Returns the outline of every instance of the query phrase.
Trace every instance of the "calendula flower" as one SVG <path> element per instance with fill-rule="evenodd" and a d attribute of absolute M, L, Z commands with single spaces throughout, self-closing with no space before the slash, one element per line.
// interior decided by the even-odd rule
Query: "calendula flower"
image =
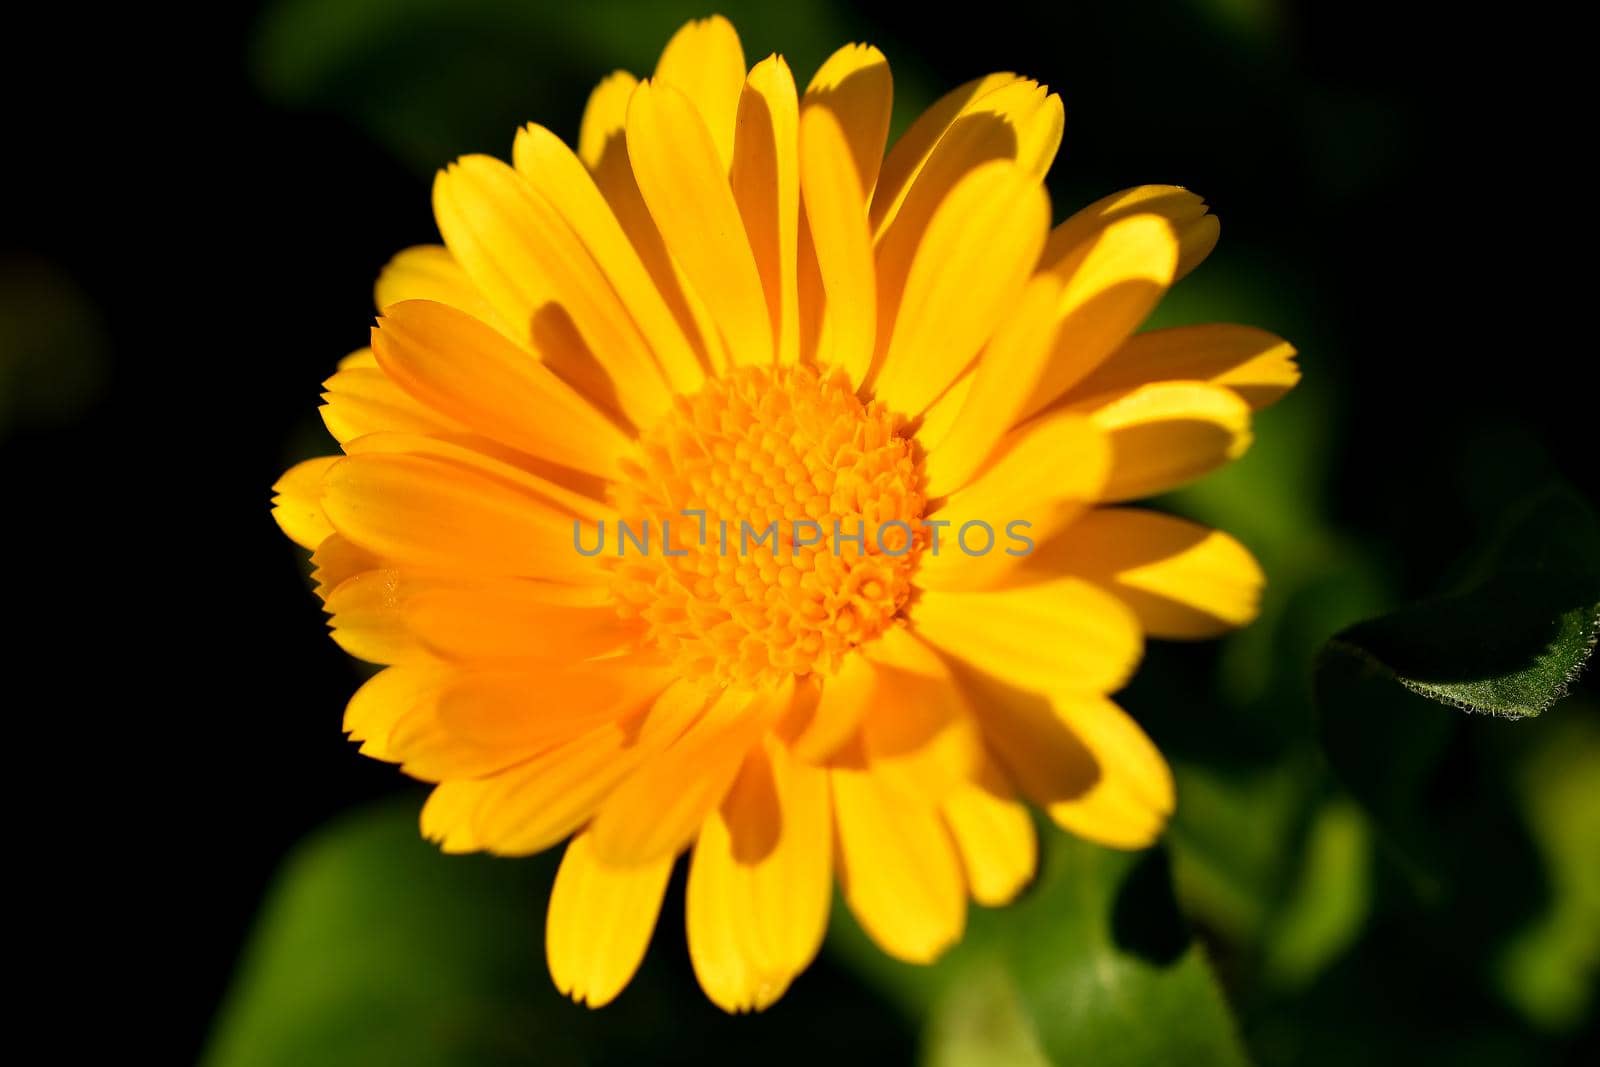
<path fill-rule="evenodd" d="M 403 250 L 380 274 L 372 346 L 348 357 L 326 384 L 324 418 L 343 453 L 298 464 L 276 485 L 277 520 L 312 556 L 336 641 L 354 655 L 386 666 L 350 700 L 345 727 L 366 753 L 436 785 L 422 813 L 422 832 L 448 850 L 527 855 L 568 841 L 547 912 L 547 962 L 562 992 L 598 1006 L 624 988 L 645 952 L 676 857 L 688 850 L 686 929 L 694 968 L 709 998 L 730 1012 L 772 1004 L 819 950 L 836 876 L 859 923 L 894 958 L 930 962 L 962 936 L 968 900 L 999 906 L 1027 885 L 1037 862 L 1029 800 L 1067 831 L 1114 848 L 1141 848 L 1157 838 L 1175 803 L 1169 768 L 1138 725 L 1109 698 L 1135 670 L 1145 637 L 1208 638 L 1253 617 L 1263 579 L 1251 556 L 1229 536 L 1122 502 L 1176 488 L 1242 454 L 1252 414 L 1297 381 L 1291 347 L 1253 328 L 1212 325 L 1134 333 L 1166 289 L 1209 253 L 1219 229 L 1199 198 L 1174 186 L 1143 186 L 1103 199 L 1054 226 L 1042 180 L 1063 135 L 1063 105 L 1040 84 L 1008 73 L 976 79 L 941 98 L 884 153 L 890 117 L 890 69 L 877 49 L 852 44 L 830 56 L 802 94 L 779 55 L 748 68 L 733 26 L 715 17 L 680 29 L 647 82 L 615 72 L 590 97 L 575 152 L 538 124 L 517 133 L 512 164 L 469 155 L 437 175 L 433 206 L 444 244 Z"/>

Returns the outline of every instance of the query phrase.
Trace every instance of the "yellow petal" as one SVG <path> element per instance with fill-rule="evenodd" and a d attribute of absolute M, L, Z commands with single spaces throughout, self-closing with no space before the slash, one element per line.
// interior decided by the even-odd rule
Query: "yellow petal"
<path fill-rule="evenodd" d="M 1264 578 L 1259 566 L 1247 550 L 1227 534 L 1156 512 L 1104 507 L 1090 512 L 1040 546 L 1024 565 L 1028 571 L 1075 574 L 1090 579 L 1116 595 L 1133 609 L 1146 633 L 1164 638 L 1210 638 L 1250 622 L 1257 614 Z"/>
<path fill-rule="evenodd" d="M 865 44 L 848 44 L 838 49 L 821 65 L 808 86 L 802 101 L 803 110 L 815 108 L 828 112 L 841 131 L 854 166 L 857 188 L 863 191 L 863 204 L 870 201 L 882 163 L 892 111 L 892 78 L 887 60 L 876 47 Z"/>
<path fill-rule="evenodd" d="M 597 170 L 614 143 L 620 143 L 624 129 L 628 102 L 639 79 L 625 70 L 616 70 L 603 79 L 589 95 L 582 118 L 578 140 L 578 156 L 590 170 Z"/>
<path fill-rule="evenodd" d="M 526 855 L 544 850 L 587 823 L 616 788 L 664 746 L 677 739 L 701 713 L 708 699 L 704 690 L 696 684 L 677 682 L 663 691 L 644 715 L 599 727 L 560 746 L 541 753 L 495 777 L 472 814 L 471 833 L 486 848 L 499 855 Z"/>
<path fill-rule="evenodd" d="M 580 135 L 580 154 L 591 170 L 594 181 L 690 345 L 707 366 L 720 370 L 727 365 L 718 330 L 703 303 L 690 289 L 678 265 L 674 263 L 639 190 L 628 153 L 625 130 L 626 110 L 637 81 L 619 71 L 594 91 L 585 118 L 585 131 L 592 134 L 587 141 Z"/>
<path fill-rule="evenodd" d="M 640 863 L 674 855 L 692 840 L 705 817 L 722 801 L 750 749 L 757 743 L 776 710 L 774 695 L 727 689 L 683 735 L 656 755 L 612 795 L 596 816 L 592 828 L 597 852 L 616 863 Z"/>
<path fill-rule="evenodd" d="M 1222 387 L 1201 382 L 1161 382 L 1135 389 L 1092 411 L 1093 421 L 1111 436 L 1112 468 L 1101 498 L 1107 501 L 1122 501 L 1160 494 L 1197 479 L 1244 454 L 1251 442 L 1249 408 L 1235 393 Z"/>
<path fill-rule="evenodd" d="M 642 960 L 657 918 L 674 858 L 670 856 L 647 864 L 623 867 L 609 865 L 594 850 L 590 835 L 584 832 L 570 841 L 552 889 L 546 925 L 546 958 L 555 985 L 564 994 L 591 1007 L 601 1007 L 616 997 L 630 980 Z"/>
<path fill-rule="evenodd" d="M 973 899 L 984 906 L 999 906 L 1011 902 L 1033 877 L 1037 863 L 1037 840 L 1032 817 L 1025 806 L 1017 801 L 999 769 L 990 763 L 976 780 L 965 783 L 945 797 L 940 808 L 961 858 Z"/>
<path fill-rule="evenodd" d="M 446 244 L 478 287 L 552 368 L 599 402 L 614 400 L 618 410 L 637 426 L 649 425 L 670 405 L 670 396 L 650 350 L 594 259 L 557 210 L 508 165 L 487 156 L 465 156 L 435 177 L 434 212 Z"/>
<path fill-rule="evenodd" d="M 738 208 L 707 129 L 689 99 L 668 84 L 643 83 L 635 90 L 628 111 L 627 146 L 638 188 L 667 247 L 718 325 L 734 363 L 767 365 L 773 358 L 771 323 L 761 279 Z"/>
<path fill-rule="evenodd" d="M 298 463 L 285 472 L 273 486 L 272 512 L 274 519 L 289 538 L 304 548 L 314 549 L 335 531 L 325 515 L 321 503 L 323 475 L 341 458 L 335 455 L 315 458 Z"/>
<path fill-rule="evenodd" d="M 627 437 L 543 365 L 495 331 L 446 305 L 416 300 L 391 306 L 373 333 L 373 346 L 384 373 L 417 399 L 461 423 L 533 455 L 605 477 L 618 475 L 617 459 L 629 446 Z"/>
<path fill-rule="evenodd" d="M 471 829 L 471 816 L 494 779 L 463 779 L 441 782 L 433 788 L 420 813 L 420 830 L 424 839 L 437 843 L 443 852 L 455 854 L 479 851 L 483 846 Z"/>
<path fill-rule="evenodd" d="M 730 182 L 763 285 L 780 363 L 796 363 L 799 357 L 797 247 L 799 218 L 798 133 L 798 101 L 794 80 L 786 62 L 776 54 L 757 64 L 750 72 L 740 99 Z"/>
<path fill-rule="evenodd" d="M 1018 171 L 1037 185 L 1059 141 L 1061 126 L 1060 99 L 1032 81 L 1014 80 L 984 95 L 945 131 L 888 224 L 877 223 L 879 200 L 874 198 L 873 211 L 877 237 L 878 305 L 880 349 L 895 322 L 915 259 L 936 214 L 943 213 L 953 192 L 977 170 L 997 160 L 1011 160 Z M 1042 226 L 1048 229 L 1048 206 Z M 1038 262 L 1036 252 L 1028 267 Z M 1044 233 L 1036 236 L 1042 246 Z"/>
<path fill-rule="evenodd" d="M 1225 324 L 1209 324 L 1148 331 L 1132 336 L 1089 376 L 1071 389 L 1064 402 L 1083 405 L 1152 382 L 1166 380 L 1205 381 L 1231 389 L 1255 411 L 1275 403 L 1300 381 L 1294 346 L 1271 334 L 1251 327 Z"/>
<path fill-rule="evenodd" d="M 324 539 L 316 548 L 311 557 L 313 568 L 312 575 L 316 595 L 325 601 L 340 584 L 357 574 L 385 566 L 380 558 L 335 533 Z"/>
<path fill-rule="evenodd" d="M 690 956 L 697 976 L 709 999 L 728 1012 L 763 1009 L 776 1001 L 816 954 L 826 929 L 831 892 L 831 814 L 827 772 L 796 759 L 772 738 L 751 751 L 724 803 L 704 821 L 695 847 L 687 881 L 686 919 Z"/>
<path fill-rule="evenodd" d="M 722 175 L 726 174 L 733 158 L 739 102 L 746 76 L 746 66 L 740 41 L 732 24 L 719 14 L 688 22 L 675 33 L 663 50 L 654 73 L 655 82 L 673 86 L 692 103 L 707 131 L 720 161 Z"/>
<path fill-rule="evenodd" d="M 969 781 L 979 772 L 985 760 L 981 737 L 962 693 L 941 658 L 905 630 L 895 626 L 865 649 L 876 668 L 874 693 L 861 723 L 861 748 L 872 771 L 926 797 L 938 800 Z"/>
<path fill-rule="evenodd" d="M 390 664 L 423 657 L 423 652 L 402 617 L 401 606 L 417 587 L 426 587 L 427 581 L 403 570 L 380 568 L 354 575 L 331 591 L 325 601 L 325 610 L 332 615 L 332 637 L 349 654 L 370 662 Z"/>
<path fill-rule="evenodd" d="M 360 751 L 371 758 L 398 763 L 403 757 L 389 745 L 390 733 L 401 718 L 414 709 L 421 698 L 435 689 L 447 675 L 438 665 L 420 663 L 388 667 L 364 682 L 346 705 L 343 727 L 350 739 L 361 744 Z"/>
<path fill-rule="evenodd" d="M 412 658 L 446 658 L 478 664 L 572 664 L 597 655 L 621 651 L 642 633 L 640 624 L 620 619 L 604 585 L 578 586 L 512 579 L 463 579 L 383 566 L 371 559 L 361 571 L 347 577 L 325 595 L 325 608 L 332 616 L 333 637 L 348 653 L 375 662 L 390 663 Z"/>
<path fill-rule="evenodd" d="M 1153 214 L 1137 214 L 1113 221 L 1051 270 L 1065 279 L 1058 311 L 1052 350 L 1022 414 L 1028 415 L 1038 411 L 1090 373 L 1133 333 L 1163 296 L 1172 279 L 1178 255 L 1177 236 L 1168 220 Z"/>
<path fill-rule="evenodd" d="M 824 762 L 854 737 L 876 691 L 876 669 L 864 655 L 847 655 L 835 672 L 822 681 L 820 694 L 814 700 L 796 703 L 795 713 L 781 731 L 798 757 L 813 763 Z"/>
<path fill-rule="evenodd" d="M 927 451 L 925 466 L 928 498 L 942 497 L 965 484 L 992 453 L 1000 440 L 1020 419 L 1051 355 L 1063 281 L 1057 276 L 1046 271 L 1030 278 L 1016 304 L 1010 309 L 977 362 L 957 413 L 939 426 L 933 425 L 932 412 L 916 435 Z"/>
<path fill-rule="evenodd" d="M 408 597 L 402 608 L 408 630 L 434 655 L 466 661 L 531 661 L 569 663 L 617 651 L 635 644 L 643 634 L 642 623 L 621 619 L 608 595 L 596 595 L 591 603 L 572 603 L 555 594 L 561 587 L 523 581 L 505 581 L 465 588 L 433 588 Z"/>
<path fill-rule="evenodd" d="M 655 662 L 627 658 L 526 670 L 475 670 L 455 676 L 439 695 L 438 714 L 442 725 L 463 739 L 482 745 L 513 747 L 526 751 L 540 751 L 572 739 L 605 724 L 620 721 L 647 706 L 672 683 L 672 674 Z"/>
<path fill-rule="evenodd" d="M 1001 443 L 994 458 L 972 481 L 929 513 L 928 521 L 949 524 L 939 528 L 938 551 L 926 551 L 916 580 L 922 588 L 955 590 L 986 588 L 1028 560 L 1035 546 L 1072 520 L 1102 494 L 1110 470 L 1112 456 L 1107 435 L 1086 417 L 1074 412 L 1056 412 L 1025 425 Z"/>
<path fill-rule="evenodd" d="M 679 324 L 601 192 L 580 161 L 559 137 L 543 127 L 532 123 L 518 132 L 512 155 L 517 170 L 560 215 L 598 265 L 650 347 L 673 391 L 691 394 L 703 385 L 704 369 Z"/>
<path fill-rule="evenodd" d="M 874 233 L 881 235 L 897 214 L 907 195 L 947 132 L 968 113 L 978 110 L 978 102 L 997 89 L 1024 81 L 1011 73 L 995 73 L 970 81 L 949 92 L 919 116 L 895 142 L 883 162 L 879 179 L 872 196 L 871 217 Z M 985 158 L 998 158 L 1005 150 L 1003 130 L 996 129 L 993 153 Z M 997 124 L 990 122 L 985 127 L 994 128 Z"/>
<path fill-rule="evenodd" d="M 838 849 L 845 899 L 862 927 L 887 954 L 910 963 L 930 963 L 961 938 L 965 923 L 966 891 L 960 863 L 941 817 L 930 801 L 900 789 L 859 762 L 845 762 L 830 771 Z"/>
<path fill-rule="evenodd" d="M 1001 160 L 978 167 L 961 180 L 935 212 L 909 266 L 886 350 L 873 393 L 893 410 L 919 415 L 966 367 L 1015 302 L 1038 257 L 1048 223 L 1049 205 L 1042 187 L 1015 164 Z M 882 283 L 886 261 L 879 256 L 879 278 Z M 884 325 L 884 306 L 880 304 L 880 332 Z"/>
<path fill-rule="evenodd" d="M 380 273 L 374 288 L 375 307 L 380 311 L 392 304 L 415 299 L 428 300 L 451 305 L 489 324 L 500 325 L 493 309 L 446 247 L 438 245 L 419 245 L 402 250 L 389 260 Z"/>
<path fill-rule="evenodd" d="M 1063 111 L 1059 97 L 1032 80 L 1010 78 L 964 106 L 958 116 L 945 128 L 896 204 L 883 201 L 882 182 L 873 202 L 872 217 L 876 237 L 888 253 L 915 239 L 950 192 L 971 170 L 997 159 L 1012 160 L 1023 173 L 1041 181 L 1059 145 L 1063 126 Z M 895 158 L 893 152 L 883 168 L 886 181 Z"/>
<path fill-rule="evenodd" d="M 382 371 L 375 362 L 370 366 L 351 366 L 340 370 L 324 382 L 323 403 L 319 411 L 331 435 L 342 444 L 369 433 L 398 432 L 421 434 L 458 434 L 465 431 L 462 424 L 410 395 Z"/>
<path fill-rule="evenodd" d="M 1121 686 L 1133 672 L 1142 651 L 1141 631 L 1131 611 L 1111 595 L 1080 579 L 1064 578 L 1031 585 L 981 592 L 924 591 L 910 611 L 915 632 L 948 656 L 1013 685 L 1026 689 L 1046 690 L 1064 687 L 1075 691 L 1110 692 Z"/>
<path fill-rule="evenodd" d="M 346 455 L 404 455 L 432 457 L 468 467 L 528 493 L 536 499 L 592 524 L 616 519 L 616 511 L 599 498 L 604 495 L 606 483 L 602 479 L 576 472 L 501 446 L 487 439 L 467 434 L 442 436 L 384 431 L 366 434 L 345 443 Z"/>
<path fill-rule="evenodd" d="M 1141 848 L 1150 845 L 1160 834 L 1175 807 L 1172 775 L 1163 757 L 1136 722 L 1116 704 L 1108 700 L 1057 698 L 1054 711 L 1093 756 L 1101 777 L 1085 796 L 1050 805 L 1049 814 L 1060 826 L 1082 837 L 1115 848 Z"/>
<path fill-rule="evenodd" d="M 324 478 L 324 510 L 335 529 L 351 541 L 381 557 L 452 573 L 518 576 L 582 582 L 596 581 L 597 560 L 579 555 L 573 544 L 574 517 L 536 496 L 464 464 L 429 456 L 374 453 L 346 457 L 331 467 Z"/>
<path fill-rule="evenodd" d="M 991 748 L 1019 789 L 1061 826 L 1078 835 L 1111 847 L 1136 848 L 1150 844 L 1160 833 L 1173 808 L 1172 778 L 1164 760 L 1137 724 L 1112 702 L 1099 696 L 1058 693 L 1049 696 L 1008 686 L 982 674 L 967 672 L 961 676 Z"/>
<path fill-rule="evenodd" d="M 1041 269 L 1050 269 L 1060 263 L 1112 221 L 1135 214 L 1146 213 L 1159 215 L 1169 220 L 1178 235 L 1180 249 L 1174 280 L 1182 278 L 1199 265 L 1216 245 L 1220 230 L 1217 218 L 1209 213 L 1203 198 L 1178 186 L 1162 185 L 1144 185 L 1112 194 L 1070 216 L 1053 230 L 1041 259 Z"/>
<path fill-rule="evenodd" d="M 866 378 L 873 357 L 876 331 L 875 266 L 862 189 L 851 162 L 846 136 L 830 110 L 808 107 L 800 118 L 800 181 L 805 200 L 805 210 L 821 282 L 825 294 L 828 338 L 827 362 L 845 369 L 855 387 Z"/>
<path fill-rule="evenodd" d="M 438 711 L 440 693 L 457 677 L 453 672 L 433 664 L 421 662 L 389 667 L 362 685 L 346 708 L 345 727 L 351 738 L 362 741 L 360 751 L 369 757 L 402 764 L 404 772 L 427 781 L 480 777 L 501 771 L 532 755 L 530 748 L 500 745 L 485 745 L 462 737 L 442 724 Z"/>

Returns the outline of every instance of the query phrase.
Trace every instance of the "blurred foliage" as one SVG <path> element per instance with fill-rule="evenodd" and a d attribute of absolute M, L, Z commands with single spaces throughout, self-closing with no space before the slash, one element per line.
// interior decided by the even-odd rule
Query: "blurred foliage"
<path fill-rule="evenodd" d="M 749 63 L 776 51 L 785 55 L 801 87 L 833 49 L 863 36 L 863 26 L 846 5 L 808 0 L 779 4 L 742 0 L 711 5 L 695 0 L 589 0 L 583 4 L 510 3 L 494 0 L 278 0 L 261 17 L 254 58 L 256 76 L 267 96 L 291 107 L 326 109 L 379 138 L 418 172 L 426 175 L 466 151 L 508 155 L 513 132 L 526 121 L 540 121 L 564 136 L 575 136 L 588 88 L 614 68 L 648 76 L 663 44 L 684 21 L 718 11 L 736 22 Z M 931 100 L 914 64 L 897 58 L 894 68 L 896 115 L 901 124 Z"/>
<path fill-rule="evenodd" d="M 932 968 L 901 964 L 883 955 L 841 909 L 830 929 L 830 949 L 887 992 L 914 1018 L 921 1020 L 935 1062 L 1024 1063 L 1041 1055 L 1052 1063 L 1089 1062 L 1109 1067 L 1161 1064 L 1230 1067 L 1247 1063 L 1231 1016 L 1201 947 L 1194 941 L 1172 895 L 1168 858 L 1161 849 L 1135 854 L 1115 852 L 1081 842 L 1054 829 L 1045 829 L 1042 868 L 1036 884 L 1020 902 L 999 911 L 972 910 L 965 938 Z"/>
<path fill-rule="evenodd" d="M 1225 1002 L 1172 897 L 1165 853 L 1118 854 L 1046 829 L 1042 875 L 1021 904 L 999 911 L 973 911 L 965 939 L 934 968 L 898 964 L 873 946 L 841 905 L 835 909 L 827 953 L 773 1009 L 749 1019 L 724 1016 L 700 995 L 683 944 L 681 888 L 669 894 L 646 965 L 616 1003 L 598 1012 L 566 1002 L 542 973 L 542 913 L 557 859 L 554 853 L 526 861 L 446 856 L 418 838 L 414 800 L 349 816 L 302 846 L 268 901 L 235 986 L 221 1013 L 205 1063 L 212 1066 L 696 1062 L 714 1047 L 721 1062 L 811 1063 L 826 1055 L 899 1062 L 912 1058 L 911 1027 L 923 1031 L 928 1061 L 949 1065 L 1065 1062 L 1085 1054 L 1107 1067 L 1162 1063 L 1235 1067 L 1246 1062 Z M 848 964 L 868 987 L 843 977 L 829 959 Z"/>
<path fill-rule="evenodd" d="M 28 428 L 64 426 L 77 421 L 107 391 L 110 375 L 109 345 L 101 314 L 79 287 L 56 266 L 28 255 L 0 254 L 0 437 Z"/>
<path fill-rule="evenodd" d="M 1564 487 L 1542 489 L 1510 511 L 1500 530 L 1464 569 L 1457 592 L 1355 625 L 1328 643 L 1315 665 L 1322 742 L 1334 769 L 1385 829 L 1390 841 L 1425 880 L 1441 878 L 1452 841 L 1441 836 L 1428 800 L 1462 744 L 1486 744 L 1491 732 L 1468 725 L 1456 709 L 1515 719 L 1539 714 L 1562 696 L 1591 654 L 1600 620 L 1600 524 L 1586 504 Z"/>
<path fill-rule="evenodd" d="M 853 980 L 820 962 L 778 1004 L 759 1016 L 733 1019 L 706 1002 L 692 975 L 683 936 L 681 883 L 670 890 L 647 961 L 620 999 L 598 1012 L 562 998 L 544 972 L 543 914 L 560 851 L 525 860 L 446 856 L 420 838 L 417 827 L 418 797 L 352 813 L 307 841 L 290 861 L 266 903 L 234 986 L 218 1017 L 204 1063 L 210 1067 L 299 1067 L 619 1064 L 703 1062 L 713 1051 L 722 1062 L 806 1063 L 858 1056 L 888 1063 L 911 1059 L 911 1039 L 890 1008 Z"/>

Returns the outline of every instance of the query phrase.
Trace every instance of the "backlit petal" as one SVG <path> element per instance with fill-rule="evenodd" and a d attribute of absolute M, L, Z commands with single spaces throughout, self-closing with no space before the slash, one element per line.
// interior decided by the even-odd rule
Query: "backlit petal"
<path fill-rule="evenodd" d="M 592 827 L 597 852 L 618 863 L 642 863 L 674 855 L 692 840 L 707 815 L 722 801 L 751 748 L 756 745 L 777 708 L 770 694 L 743 692 L 733 687 L 723 693 L 691 728 L 637 771 L 601 808 Z"/>
<path fill-rule="evenodd" d="M 1178 235 L 1180 249 L 1174 280 L 1181 278 L 1197 267 L 1216 245 L 1220 230 L 1216 216 L 1210 215 L 1203 198 L 1178 186 L 1162 185 L 1144 185 L 1112 194 L 1070 216 L 1053 230 L 1041 259 L 1041 269 L 1052 269 L 1112 221 L 1135 214 L 1146 213 L 1159 215 L 1169 220 Z"/>
<path fill-rule="evenodd" d="M 1048 201 L 1041 186 L 1013 163 L 1001 161 L 979 167 L 966 176 L 939 207 L 917 245 L 898 304 L 898 311 L 873 390 L 892 409 L 911 414 L 921 413 L 971 361 L 1016 300 L 1038 256 L 1048 222 Z M 879 282 L 883 282 L 885 261 L 879 258 Z M 880 330 L 885 323 L 880 305 Z"/>
<path fill-rule="evenodd" d="M 530 454 L 606 477 L 617 474 L 617 458 L 629 445 L 625 435 L 537 360 L 493 330 L 448 306 L 419 300 L 391 306 L 373 333 L 373 346 L 383 371 L 413 396 L 459 422 Z"/>
<path fill-rule="evenodd" d="M 1038 846 L 1032 815 L 1016 798 L 998 767 L 990 763 L 976 780 L 965 783 L 945 797 L 940 808 L 962 860 L 968 885 L 974 900 L 986 906 L 999 906 L 1010 902 L 1032 880 L 1037 864 Z"/>
<path fill-rule="evenodd" d="M 764 289 L 737 204 L 708 130 L 690 100 L 668 84 L 644 83 L 635 90 L 628 112 L 627 149 L 639 190 L 670 252 L 715 320 L 734 362 L 765 365 L 773 360 L 771 321 Z"/>
<path fill-rule="evenodd" d="M 704 368 L 614 213 L 580 161 L 558 136 L 543 127 L 532 123 L 519 131 L 512 153 L 517 171 L 555 208 L 603 272 L 653 352 L 670 386 L 677 392 L 693 392 L 703 384 Z"/>
<path fill-rule="evenodd" d="M 910 611 L 914 631 L 946 655 L 1020 688 L 1045 690 L 1063 687 L 1076 691 L 1111 692 L 1126 682 L 1141 655 L 1142 641 L 1136 617 L 1113 596 L 1080 579 L 1068 578 L 986 592 L 924 591 Z"/>
<path fill-rule="evenodd" d="M 1123 501 L 1159 494 L 1191 482 L 1241 456 L 1251 444 L 1249 408 L 1235 393 L 1223 387 L 1199 382 L 1162 382 L 1138 388 L 1092 411 L 1091 418 L 1111 436 L 1112 468 L 1101 498 L 1108 501 Z"/>
<path fill-rule="evenodd" d="M 798 362 L 800 334 L 797 269 L 797 246 L 799 221 L 798 128 L 798 101 L 794 80 L 785 60 L 774 55 L 753 67 L 741 95 L 730 182 L 763 285 L 779 363 Z"/>
<path fill-rule="evenodd" d="M 830 774 L 844 896 L 857 920 L 877 944 L 892 957 L 914 963 L 931 963 L 960 938 L 965 926 L 966 890 L 960 862 L 942 819 L 932 802 L 899 788 L 858 761 L 836 765 Z"/>
<path fill-rule="evenodd" d="M 700 984 L 712 1001 L 727 1011 L 759 1010 L 773 1003 L 816 954 L 825 931 L 831 894 L 831 813 L 827 772 L 797 760 L 779 743 L 772 739 L 752 750 L 722 805 L 705 820 L 695 846 L 687 883 L 686 916 L 690 954 Z"/>
<path fill-rule="evenodd" d="M 466 312 L 487 323 L 498 325 L 494 310 L 446 247 L 439 245 L 419 245 L 402 250 L 389 260 L 380 273 L 374 288 L 375 305 L 379 311 L 401 301 L 419 299 L 444 303 Z"/>
<path fill-rule="evenodd" d="M 854 167 L 858 188 L 864 192 L 863 203 L 870 202 L 882 163 L 892 111 L 892 78 L 887 60 L 877 48 L 864 44 L 849 44 L 838 49 L 819 68 L 809 84 L 802 99 L 802 109 L 817 108 L 828 112 L 841 131 Z"/>
<path fill-rule="evenodd" d="M 720 161 L 722 175 L 726 174 L 733 159 L 739 101 L 746 77 L 746 64 L 737 32 L 727 19 L 718 14 L 707 18 L 688 22 L 677 31 L 664 48 L 654 73 L 654 81 L 672 86 L 692 103 L 710 137 Z"/>
<path fill-rule="evenodd" d="M 1133 609 L 1146 633 L 1165 638 L 1210 638 L 1252 621 L 1258 609 L 1264 577 L 1252 555 L 1232 537 L 1185 520 L 1153 512 L 1120 508 L 1103 508 L 1092 511 L 1044 543 L 1025 563 L 1026 570 L 1053 573 L 1071 573 L 1090 579 L 1116 595 Z"/>
<path fill-rule="evenodd" d="M 591 1007 L 601 1007 L 615 998 L 633 976 L 643 958 L 658 915 L 672 865 L 672 856 L 635 866 L 612 866 L 594 851 L 589 833 L 576 836 L 569 844 L 552 889 L 546 925 L 546 956 L 552 979 L 561 993 Z"/>
<path fill-rule="evenodd" d="M 1148 331 L 1133 335 L 1090 375 L 1071 389 L 1064 402 L 1083 405 L 1160 380 L 1204 381 L 1230 388 L 1255 411 L 1271 405 L 1288 392 L 1301 379 L 1293 345 L 1269 333 L 1251 327 L 1225 324 L 1209 324 Z"/>
<path fill-rule="evenodd" d="M 862 190 L 848 155 L 850 145 L 830 110 L 808 108 L 800 118 L 800 181 L 819 274 L 826 299 L 827 362 L 844 368 L 856 387 L 864 380 L 873 360 L 876 328 L 875 267 Z"/>
<path fill-rule="evenodd" d="M 1138 214 L 1113 221 L 1051 270 L 1065 279 L 1058 309 L 1052 351 L 1024 409 L 1024 415 L 1040 410 L 1095 369 L 1136 330 L 1164 294 L 1173 277 L 1178 255 L 1177 237 L 1169 221 L 1157 215 Z"/>
<path fill-rule="evenodd" d="M 285 534 L 302 547 L 313 549 L 335 530 L 325 515 L 321 503 L 323 477 L 340 456 L 316 457 L 297 464 L 284 473 L 273 486 L 273 517 Z"/>

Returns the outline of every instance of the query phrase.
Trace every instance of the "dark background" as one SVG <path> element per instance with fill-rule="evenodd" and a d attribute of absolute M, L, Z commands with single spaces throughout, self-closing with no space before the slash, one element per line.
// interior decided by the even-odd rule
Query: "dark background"
<path fill-rule="evenodd" d="M 13 846 L 64 877 L 72 914 L 41 970 L 47 1001 L 91 1003 L 114 1039 L 178 1063 L 196 1054 L 275 867 L 300 836 L 357 802 L 407 788 L 392 769 L 360 757 L 339 735 L 341 705 L 362 675 L 326 637 L 297 553 L 268 517 L 268 488 L 287 463 L 318 450 L 317 385 L 366 336 L 374 274 L 395 249 L 436 238 L 427 203 L 431 168 L 466 150 L 507 154 L 516 124 L 535 118 L 572 137 L 588 87 L 615 65 L 645 73 L 682 5 L 622 19 L 609 4 L 586 36 L 549 33 L 583 8 L 504 18 L 476 2 L 424 18 L 377 23 L 382 5 L 348 4 L 349 19 L 296 17 L 297 4 L 187 12 L 62 10 L 12 39 L 6 102 L 10 207 L 0 245 L 0 416 L 17 676 L 8 716 L 19 775 Z M 1593 115 L 1573 115 L 1578 70 L 1559 58 L 1579 31 L 1526 9 L 1241 0 L 1236 3 L 986 3 L 961 11 L 840 3 L 813 21 L 820 43 L 876 42 L 910 92 L 935 93 L 993 68 L 1022 71 L 1063 92 L 1068 133 L 1050 182 L 1058 216 L 1107 192 L 1146 181 L 1178 182 L 1204 194 L 1224 223 L 1198 302 L 1294 339 L 1317 403 L 1286 411 L 1255 447 L 1311 449 L 1318 527 L 1360 553 L 1379 607 L 1430 591 L 1518 489 L 1555 471 L 1595 499 L 1593 345 L 1587 321 L 1593 209 L 1575 160 L 1593 134 Z M 733 12 L 751 60 L 785 49 L 803 81 L 823 53 L 807 54 Z M 1195 752 L 1262 747 L 1248 714 L 1215 730 Z M 1218 651 L 1182 649 L 1174 668 L 1211 678 Z"/>

